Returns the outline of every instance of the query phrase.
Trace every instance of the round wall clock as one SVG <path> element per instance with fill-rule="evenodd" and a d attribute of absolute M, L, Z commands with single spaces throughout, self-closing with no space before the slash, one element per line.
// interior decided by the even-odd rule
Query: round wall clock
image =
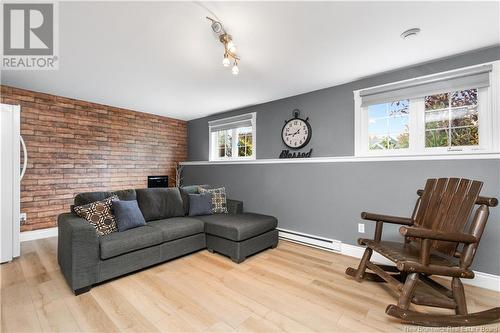
<path fill-rule="evenodd" d="M 288 147 L 292 149 L 298 149 L 302 148 L 308 144 L 312 136 L 312 129 L 308 121 L 308 118 L 304 119 L 299 118 L 300 111 L 296 109 L 293 112 L 294 117 L 286 122 L 282 129 L 282 139 L 284 144 Z"/>

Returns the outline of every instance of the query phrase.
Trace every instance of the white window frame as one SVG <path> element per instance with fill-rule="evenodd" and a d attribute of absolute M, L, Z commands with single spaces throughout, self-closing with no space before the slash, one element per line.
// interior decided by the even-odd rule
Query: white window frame
<path fill-rule="evenodd" d="M 433 147 L 425 148 L 425 123 L 424 98 L 416 98 L 410 99 L 409 122 L 409 148 L 380 150 L 370 150 L 368 143 L 368 126 L 369 120 L 368 107 L 362 107 L 361 104 L 360 90 L 354 91 L 355 123 L 355 156 L 360 157 L 383 156 L 441 155 L 464 154 L 473 154 L 496 153 L 500 152 L 500 96 L 499 92 L 500 68 L 500 61 L 489 63 L 493 65 L 493 69 L 490 75 L 490 86 L 486 88 L 482 88 L 478 89 L 479 137 L 479 146 Z M 437 74 L 433 74 L 425 77 L 431 77 Z M 449 71 L 451 73 L 457 70 Z M 409 80 L 399 81 L 404 82 Z"/>
<path fill-rule="evenodd" d="M 252 155 L 239 157 L 240 156 L 222 157 L 218 157 L 218 152 L 217 137 L 216 139 L 217 132 L 212 132 L 210 122 L 209 123 L 209 161 L 227 161 L 250 160 L 256 160 L 256 112 L 246 114 L 251 114 L 252 138 Z M 238 152 L 237 129 L 240 127 L 236 127 L 231 129 L 227 129 L 232 131 L 232 137 L 234 138 L 232 141 L 232 153 Z M 216 120 L 219 124 L 223 122 L 226 124 L 230 124 L 236 119 L 244 115 L 243 113 L 242 115 L 230 117 Z"/>

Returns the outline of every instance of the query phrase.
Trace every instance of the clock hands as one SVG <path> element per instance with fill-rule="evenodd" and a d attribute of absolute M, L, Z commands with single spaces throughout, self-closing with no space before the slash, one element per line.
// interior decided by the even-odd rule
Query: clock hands
<path fill-rule="evenodd" d="M 285 135 L 287 136 L 295 136 L 295 135 L 300 133 L 300 129 L 298 129 L 295 133 L 291 133 Z"/>

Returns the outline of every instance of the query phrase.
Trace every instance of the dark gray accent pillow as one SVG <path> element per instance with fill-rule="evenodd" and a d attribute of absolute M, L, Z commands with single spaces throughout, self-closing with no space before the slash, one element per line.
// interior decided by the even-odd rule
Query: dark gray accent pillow
<path fill-rule="evenodd" d="M 116 222 L 117 226 L 119 232 L 145 225 L 146 223 L 136 200 L 124 201 L 118 200 L 114 200 L 112 207 Z"/>
<path fill-rule="evenodd" d="M 208 189 L 210 185 L 187 185 L 189 186 L 184 186 L 180 188 L 182 198 L 183 202 L 183 206 L 185 214 L 186 215 L 190 214 L 189 213 L 189 194 L 197 194 L 199 193 L 198 189 L 201 188 L 199 187 Z"/>
<path fill-rule="evenodd" d="M 210 215 L 212 214 L 212 197 L 210 193 L 205 193 L 203 194 L 189 194 L 189 216 Z"/>
<path fill-rule="evenodd" d="M 169 188 L 159 188 L 137 189 L 136 191 L 138 204 L 146 222 L 173 217 L 185 216 L 182 199 L 179 189 L 175 187 Z"/>

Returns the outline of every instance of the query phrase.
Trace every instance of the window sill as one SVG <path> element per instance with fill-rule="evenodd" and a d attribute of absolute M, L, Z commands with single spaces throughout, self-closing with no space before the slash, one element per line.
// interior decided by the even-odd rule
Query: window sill
<path fill-rule="evenodd" d="M 385 158 L 418 157 L 424 158 L 428 157 L 439 156 L 445 157 L 443 156 L 471 155 L 483 155 L 496 154 L 500 152 L 496 152 L 488 149 L 483 149 L 479 148 L 475 149 L 466 148 L 462 149 L 431 148 L 430 148 L 426 148 L 424 151 L 416 152 L 412 152 L 406 149 L 405 150 L 401 149 L 385 150 L 387 151 L 382 150 L 364 151 L 354 156 L 356 157 L 363 158 Z"/>
<path fill-rule="evenodd" d="M 221 159 L 209 160 L 208 162 L 212 163 L 229 162 L 255 161 L 256 160 L 255 157 L 242 157 L 238 158 L 231 158 Z"/>
<path fill-rule="evenodd" d="M 455 152 L 443 154 L 411 155 L 377 156 L 354 156 L 324 157 L 301 158 L 293 159 L 264 159 L 242 160 L 229 160 L 207 161 L 192 161 L 182 162 L 181 165 L 215 165 L 238 164 L 292 164 L 315 163 L 347 163 L 370 162 L 412 161 L 437 160 L 500 160 L 500 152 L 487 152 L 464 153 Z"/>

